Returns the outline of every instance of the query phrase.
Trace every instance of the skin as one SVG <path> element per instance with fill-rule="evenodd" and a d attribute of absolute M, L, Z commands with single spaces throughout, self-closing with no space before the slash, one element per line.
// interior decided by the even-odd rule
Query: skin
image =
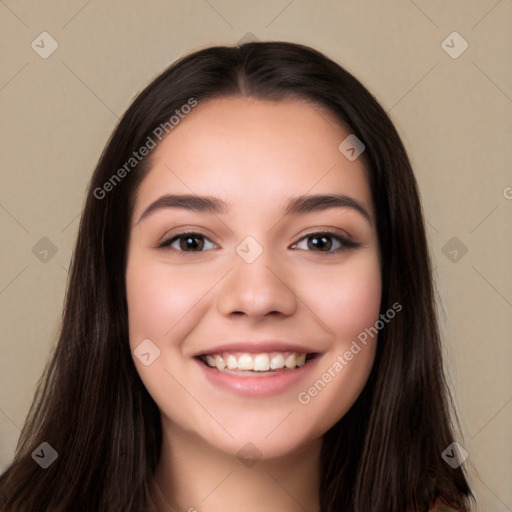
<path fill-rule="evenodd" d="M 344 353 L 361 332 L 378 320 L 381 291 L 379 251 L 373 208 L 362 157 L 350 162 L 337 148 L 349 133 L 329 114 L 300 100 L 266 101 L 243 97 L 232 97 L 201 102 L 153 151 L 151 168 L 138 189 L 131 225 L 126 275 L 131 352 L 146 338 L 160 349 L 160 355 L 148 367 L 133 357 L 141 379 L 161 411 L 163 435 L 161 458 L 154 482 L 154 497 L 160 510 L 198 511 L 202 512 L 319 511 L 319 457 L 323 434 L 344 416 L 363 389 L 375 358 L 375 337 L 305 406 L 298 401 L 298 393 L 306 391 Z M 313 373 L 288 391 L 264 398 L 246 398 L 219 388 L 207 381 L 192 355 L 233 340 L 279 339 L 297 341 L 322 354 Z M 283 217 L 282 210 L 290 196 L 342 193 L 358 201 L 369 214 L 369 220 L 353 209 L 344 207 Z M 230 213 L 216 214 L 173 208 L 157 209 L 138 221 L 145 209 L 162 195 L 177 193 L 216 196 L 231 204 Z M 361 245 L 327 254 L 311 244 L 310 235 L 329 228 Z M 194 239 L 202 248 L 195 252 L 177 238 L 171 248 L 157 248 L 158 242 L 187 230 L 201 233 L 205 238 Z M 235 249 L 249 235 L 263 247 L 263 253 L 249 265 Z M 262 458 L 250 468 L 241 462 L 236 453 L 250 441 Z M 341 247 L 335 238 L 328 238 L 329 250 Z"/>

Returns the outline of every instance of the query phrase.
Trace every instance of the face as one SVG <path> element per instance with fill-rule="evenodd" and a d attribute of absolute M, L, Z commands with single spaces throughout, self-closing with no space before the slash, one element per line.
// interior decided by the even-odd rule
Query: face
<path fill-rule="evenodd" d="M 210 100 L 198 105 L 153 151 L 151 168 L 141 183 L 132 215 L 126 274 L 130 345 L 139 376 L 161 411 L 164 428 L 187 435 L 233 455 L 250 442 L 266 457 L 284 455 L 316 441 L 346 413 L 363 389 L 374 361 L 376 337 L 360 336 L 378 321 L 381 292 L 379 252 L 373 207 L 361 157 L 351 162 L 337 148 L 349 134 L 332 116 L 296 99 L 276 102 L 238 97 Z M 173 197 L 187 195 L 192 201 Z M 328 201 L 320 196 L 338 196 Z"/>

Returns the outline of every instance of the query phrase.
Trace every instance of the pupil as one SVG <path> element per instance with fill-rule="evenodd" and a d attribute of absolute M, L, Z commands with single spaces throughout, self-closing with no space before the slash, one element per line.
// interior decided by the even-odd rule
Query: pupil
<path fill-rule="evenodd" d="M 317 249 L 326 250 L 328 251 L 330 247 L 329 240 L 329 236 L 327 235 L 323 235 L 321 236 L 315 236 L 311 237 L 311 246 Z M 325 244 L 329 245 L 329 247 L 325 248 Z M 320 243 L 317 242 L 320 241 Z"/>
<path fill-rule="evenodd" d="M 192 249 L 194 250 L 198 248 L 198 246 L 200 250 L 202 248 L 202 244 L 200 243 L 194 243 L 194 241 L 199 239 L 199 237 L 195 236 L 189 236 L 185 237 L 182 237 L 182 242 L 184 239 L 185 243 L 180 245 L 182 250 Z"/>

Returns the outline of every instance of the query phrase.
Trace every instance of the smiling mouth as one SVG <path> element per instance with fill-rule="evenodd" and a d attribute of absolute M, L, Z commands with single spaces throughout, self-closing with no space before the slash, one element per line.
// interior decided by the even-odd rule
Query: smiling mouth
<path fill-rule="evenodd" d="M 195 357 L 210 368 L 220 372 L 243 376 L 260 376 L 294 371 L 301 367 L 306 365 L 312 360 L 319 356 L 319 353 L 276 352 L 262 353 L 257 354 L 243 353 L 236 354 L 232 353 L 204 354 Z"/>

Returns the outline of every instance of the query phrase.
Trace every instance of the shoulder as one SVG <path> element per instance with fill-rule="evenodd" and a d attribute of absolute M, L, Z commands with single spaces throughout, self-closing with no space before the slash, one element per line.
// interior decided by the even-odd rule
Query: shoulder
<path fill-rule="evenodd" d="M 439 493 L 429 507 L 428 512 L 460 512 L 460 510 L 443 495 Z"/>

